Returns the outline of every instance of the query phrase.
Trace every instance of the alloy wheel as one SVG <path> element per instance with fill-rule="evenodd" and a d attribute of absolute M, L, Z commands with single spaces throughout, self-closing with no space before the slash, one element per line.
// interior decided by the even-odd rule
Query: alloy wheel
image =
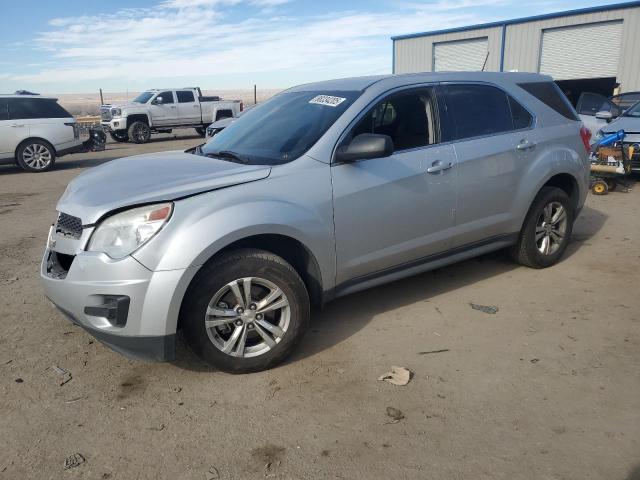
<path fill-rule="evenodd" d="M 290 321 L 290 304 L 284 292 L 275 284 L 265 279 L 257 277 L 245 277 L 228 283 L 215 293 L 208 305 L 204 321 L 208 337 L 216 348 L 226 354 L 236 357 L 255 357 L 268 352 L 282 340 L 287 331 Z"/>
<path fill-rule="evenodd" d="M 544 255 L 552 255 L 560 248 L 566 236 L 568 221 L 568 217 L 565 207 L 559 202 L 554 201 L 547 204 L 542 211 L 539 216 L 536 224 L 535 241 L 539 252 Z"/>

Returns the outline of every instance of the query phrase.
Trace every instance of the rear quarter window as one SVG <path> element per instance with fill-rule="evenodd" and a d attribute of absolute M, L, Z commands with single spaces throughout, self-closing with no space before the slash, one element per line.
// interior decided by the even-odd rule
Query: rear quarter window
<path fill-rule="evenodd" d="M 10 98 L 8 101 L 8 115 L 10 119 L 40 119 L 69 118 L 73 116 L 59 105 L 56 100 L 51 99 L 31 98 Z"/>
<path fill-rule="evenodd" d="M 530 83 L 523 83 L 517 84 L 523 89 L 530 94 L 564 117 L 571 120 L 579 120 L 574 110 L 566 97 L 555 83 L 551 82 L 532 82 Z"/>

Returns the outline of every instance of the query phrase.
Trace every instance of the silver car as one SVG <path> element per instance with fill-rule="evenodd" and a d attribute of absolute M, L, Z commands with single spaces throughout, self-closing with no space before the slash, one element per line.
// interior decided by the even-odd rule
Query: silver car
<path fill-rule="evenodd" d="M 131 357 L 161 360 L 174 359 L 176 334 L 180 329 L 195 352 L 208 363 L 228 372 L 249 372 L 269 368 L 283 361 L 300 341 L 309 323 L 311 307 L 347 294 L 507 247 L 519 263 L 536 268 L 548 267 L 561 260 L 588 189 L 588 134 L 551 77 L 519 73 L 429 73 L 421 74 L 351 78 L 304 85 L 287 90 L 235 121 L 204 145 L 191 150 L 149 154 L 116 160 L 85 172 L 72 181 L 57 205 L 58 219 L 51 228 L 40 271 L 45 295 L 74 322 L 111 347 Z"/>

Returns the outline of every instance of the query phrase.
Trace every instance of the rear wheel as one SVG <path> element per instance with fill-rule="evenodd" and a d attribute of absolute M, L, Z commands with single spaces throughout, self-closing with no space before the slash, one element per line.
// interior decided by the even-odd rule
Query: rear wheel
<path fill-rule="evenodd" d="M 194 351 L 206 362 L 224 371 L 235 373 L 244 373 L 265 370 L 282 362 L 294 349 L 304 335 L 309 322 L 310 310 L 308 293 L 302 280 L 290 264 L 280 257 L 269 252 L 250 249 L 243 249 L 225 253 L 204 266 L 194 280 L 185 298 L 181 312 L 181 323 L 188 342 Z"/>
<path fill-rule="evenodd" d="M 122 142 L 126 142 L 129 140 L 129 136 L 127 132 L 128 131 L 121 130 L 117 131 L 114 131 L 110 132 L 110 136 L 114 141 L 122 143 Z"/>
<path fill-rule="evenodd" d="M 151 133 L 150 127 L 145 123 L 141 121 L 135 121 L 129 126 L 128 131 L 128 135 L 131 141 L 138 144 L 146 143 L 149 141 Z"/>
<path fill-rule="evenodd" d="M 517 262 L 533 268 L 545 268 L 556 264 L 564 253 L 570 240 L 575 215 L 573 206 L 569 197 L 563 190 L 553 187 L 544 187 L 538 194 L 530 208 L 520 233 L 518 242 L 511 250 L 512 255 Z"/>
<path fill-rule="evenodd" d="M 38 139 L 33 139 L 25 142 L 18 147 L 16 154 L 16 159 L 19 166 L 23 169 L 30 172 L 42 172 L 50 170 L 53 166 L 55 162 L 55 151 L 52 145 L 44 140 Z"/>

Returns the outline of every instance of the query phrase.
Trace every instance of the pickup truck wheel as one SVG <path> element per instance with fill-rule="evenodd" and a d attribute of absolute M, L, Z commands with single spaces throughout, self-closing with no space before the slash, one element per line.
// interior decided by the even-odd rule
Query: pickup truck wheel
<path fill-rule="evenodd" d="M 139 121 L 135 121 L 129 126 L 128 131 L 128 136 L 133 143 L 139 144 L 146 143 L 149 141 L 151 133 L 150 127 L 146 123 Z"/>
<path fill-rule="evenodd" d="M 195 127 L 196 132 L 201 136 L 204 137 L 206 134 L 206 128 L 200 127 L 196 128 Z"/>
<path fill-rule="evenodd" d="M 119 130 L 121 131 L 110 132 L 110 136 L 114 141 L 119 142 L 126 142 L 129 140 L 129 136 L 127 132 L 128 131 Z"/>
<path fill-rule="evenodd" d="M 53 166 L 55 162 L 55 150 L 51 144 L 43 140 L 37 139 L 27 141 L 20 145 L 16 152 L 16 160 L 18 165 L 23 169 L 30 172 L 42 172 L 50 170 Z"/>
<path fill-rule="evenodd" d="M 310 307 L 308 293 L 302 280 L 293 267 L 282 258 L 266 251 L 251 249 L 241 249 L 226 253 L 206 264 L 194 278 L 183 302 L 180 317 L 185 336 L 192 349 L 208 364 L 230 373 L 247 373 L 268 369 L 280 363 L 292 352 L 303 336 L 309 323 Z"/>
<path fill-rule="evenodd" d="M 569 197 L 563 190 L 553 187 L 544 187 L 537 195 L 527 215 L 521 231 L 518 242 L 511 250 L 512 255 L 517 262 L 533 268 L 545 268 L 556 264 L 564 253 L 570 240 L 575 216 L 574 208 Z"/>

